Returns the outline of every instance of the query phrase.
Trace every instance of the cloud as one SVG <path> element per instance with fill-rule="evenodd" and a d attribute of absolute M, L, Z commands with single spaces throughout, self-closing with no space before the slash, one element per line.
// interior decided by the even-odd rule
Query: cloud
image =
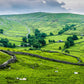
<path fill-rule="evenodd" d="M 64 2 L 66 4 L 62 6 L 65 7 L 63 8 L 69 9 L 70 12 L 74 13 L 78 13 L 82 14 L 83 13 L 84 15 L 84 0 L 56 0 L 60 3 L 60 2 Z"/>
<path fill-rule="evenodd" d="M 60 3 L 56 0 L 0 0 L 0 13 L 7 13 L 5 12 L 10 13 L 22 13 L 37 12 L 67 12 L 66 8 L 64 8 L 62 7 L 66 4 L 64 2 Z"/>

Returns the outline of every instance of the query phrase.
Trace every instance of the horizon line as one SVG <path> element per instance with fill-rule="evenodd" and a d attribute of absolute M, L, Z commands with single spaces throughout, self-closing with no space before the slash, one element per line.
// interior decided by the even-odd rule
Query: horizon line
<path fill-rule="evenodd" d="M 66 12 L 57 12 L 59 13 L 53 12 L 32 12 L 28 13 L 16 13 L 4 14 L 0 14 L 0 16 L 4 16 L 13 15 L 24 15 L 29 14 L 40 13 L 44 13 L 57 14 L 64 14 L 62 13 L 67 14 L 75 14 L 80 15 L 84 15 L 83 13 L 79 13 L 71 12 L 64 13 Z"/>

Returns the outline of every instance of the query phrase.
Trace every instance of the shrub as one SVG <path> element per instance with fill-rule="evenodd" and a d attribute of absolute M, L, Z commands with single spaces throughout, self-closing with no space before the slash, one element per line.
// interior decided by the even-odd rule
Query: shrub
<path fill-rule="evenodd" d="M 63 48 L 59 47 L 59 51 L 60 50 Z"/>
<path fill-rule="evenodd" d="M 65 50 L 66 53 L 70 53 L 69 50 Z"/>

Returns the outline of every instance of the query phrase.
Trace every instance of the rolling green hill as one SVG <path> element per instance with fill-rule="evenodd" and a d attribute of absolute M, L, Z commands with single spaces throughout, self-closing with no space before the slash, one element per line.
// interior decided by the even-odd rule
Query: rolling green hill
<path fill-rule="evenodd" d="M 67 24 L 75 24 L 76 30 L 69 30 L 63 33 L 66 35 L 67 34 L 75 34 L 79 35 L 84 34 L 84 27 L 83 29 L 84 23 L 84 16 L 82 15 L 75 14 L 63 13 L 56 13 L 58 14 L 52 13 L 39 13 L 41 12 L 37 13 L 26 14 L 18 15 L 8 15 L 0 16 L 0 28 L 3 29 L 4 29 L 4 35 L 0 35 L 0 37 L 3 37 L 3 39 L 6 35 L 6 38 L 10 39 L 11 38 L 12 40 L 16 40 L 17 38 L 17 41 L 21 41 L 22 36 L 26 36 L 28 33 L 33 34 L 33 33 L 35 29 L 39 29 L 42 32 L 44 32 L 48 34 L 51 32 L 53 32 L 55 35 L 58 34 L 59 31 Z M 16 44 L 20 44 L 20 42 L 16 42 Z M 15 43 L 13 41 L 11 42 Z"/>
<path fill-rule="evenodd" d="M 41 50 L 29 50 L 30 47 L 24 47 L 8 48 L 0 47 L 0 49 L 10 51 L 20 52 L 24 52 L 34 54 L 39 55 L 45 58 L 45 57 L 51 59 L 69 62 L 73 63 L 84 64 L 84 36 L 80 36 L 83 35 L 84 35 L 84 15 L 73 14 L 67 13 L 56 13 L 58 14 L 52 13 L 44 13 L 39 12 L 39 13 L 24 14 L 18 15 L 4 15 L 0 16 L 0 29 L 4 29 L 4 33 L 2 34 L 0 34 L 0 39 L 3 38 L 8 38 L 11 43 L 15 43 L 16 45 L 20 45 L 22 41 L 22 37 L 25 36 L 27 36 L 29 34 L 33 35 L 35 30 L 35 29 L 39 29 L 42 32 L 47 33 L 47 36 L 51 32 L 55 35 L 52 36 L 48 36 L 45 39 L 47 45 L 41 48 Z M 66 64 L 58 62 L 55 62 L 38 58 L 30 56 L 30 55 L 17 54 L 13 54 L 16 56 L 18 62 L 9 64 L 9 67 L 2 69 L 0 69 L 0 84 L 40 84 L 79 84 L 83 84 L 84 82 L 83 77 L 84 79 L 84 66 L 80 66 L 76 65 Z M 62 54 L 66 52 L 61 50 L 65 47 L 64 46 L 64 43 L 66 40 L 68 36 L 71 36 L 76 33 L 79 39 L 75 41 L 75 45 L 67 49 L 70 53 L 69 53 L 70 55 L 68 55 Z M 77 30 L 70 29 L 62 34 L 61 35 L 57 35 L 59 31 L 63 29 L 64 28 L 66 24 L 70 25 L 74 24 L 76 29 Z M 10 58 L 10 56 L 4 53 L 0 52 L 0 64 L 1 64 L 6 61 Z M 58 52 L 60 53 L 52 53 L 41 51 L 44 50 L 48 50 Z M 55 40 L 56 42 L 54 43 L 49 43 L 49 40 Z M 28 80 L 20 80 L 16 78 L 25 78 Z M 77 57 L 77 58 L 72 57 L 74 56 L 69 56 L 72 55 L 73 55 Z M 65 41 L 63 42 L 58 42 L 60 40 Z M 78 72 L 78 74 L 73 73 L 75 72 Z M 60 51 L 59 48 L 60 47 L 62 48 Z M 82 38 L 82 39 L 79 38 L 83 37 Z M 79 61 L 80 59 L 81 61 L 81 62 Z"/>
<path fill-rule="evenodd" d="M 58 32 L 62 29 L 63 29 L 64 25 L 69 24 L 74 24 L 76 25 L 76 29 L 75 31 L 73 30 L 66 31 L 64 34 L 75 34 L 79 35 L 84 34 L 84 27 L 83 29 L 84 23 L 84 16 L 82 15 L 73 14 L 65 13 L 60 13 L 56 14 L 50 13 L 33 13 L 29 14 L 15 15 L 8 15 L 0 16 L 0 28 L 3 29 L 4 29 L 4 35 L 0 35 L 0 37 L 11 39 L 13 40 L 9 40 L 13 43 L 16 43 L 18 46 L 20 43 L 21 42 L 11 41 L 14 40 L 21 41 L 22 37 L 22 36 L 26 36 L 27 34 L 28 33 L 33 34 L 33 33 L 35 29 L 39 29 L 42 32 L 44 32 L 48 34 L 51 32 L 53 32 L 55 35 L 59 33 Z"/>
<path fill-rule="evenodd" d="M 71 84 L 83 84 L 84 80 L 83 81 L 84 74 L 83 76 L 84 72 L 84 66 L 73 65 L 67 64 L 56 62 L 51 61 L 38 58 L 27 55 L 17 54 L 15 54 L 17 58 L 18 61 L 15 63 L 9 64 L 10 68 L 0 69 L 0 83 L 3 84 L 29 84 L 27 83 L 32 84 L 52 84 L 50 83 L 57 84 L 55 83 L 60 84 L 68 84 L 66 83 Z M 75 58 L 65 55 L 64 55 L 57 53 L 50 53 L 44 52 L 37 50 L 36 51 L 22 51 L 24 52 L 35 54 L 42 55 L 40 56 L 56 59 L 63 60 L 75 63 L 79 62 Z M 23 52 L 21 51 L 23 50 L 8 49 L 11 51 L 16 51 Z M 22 79 L 23 78 L 26 78 L 26 80 L 19 80 Z M 75 74 L 75 72 L 78 72 L 78 74 Z M 2 48 L 5 50 L 6 50 L 6 48 Z M 20 79 L 16 79 L 19 78 L 20 78 Z"/>

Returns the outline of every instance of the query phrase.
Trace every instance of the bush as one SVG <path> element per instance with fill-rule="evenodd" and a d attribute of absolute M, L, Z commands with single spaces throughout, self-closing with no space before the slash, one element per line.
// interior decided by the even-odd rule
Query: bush
<path fill-rule="evenodd" d="M 80 37 L 80 39 L 83 39 L 83 37 Z"/>
<path fill-rule="evenodd" d="M 65 50 L 66 53 L 70 53 L 69 50 Z"/>
<path fill-rule="evenodd" d="M 50 36 L 53 36 L 54 35 L 51 31 L 50 34 Z"/>
<path fill-rule="evenodd" d="M 3 29 L 0 29 L 0 33 L 3 34 Z"/>
<path fill-rule="evenodd" d="M 65 48 L 69 48 L 70 46 L 70 42 L 68 41 L 66 41 L 64 46 Z"/>
<path fill-rule="evenodd" d="M 63 48 L 59 47 L 59 51 L 60 50 Z"/>
<path fill-rule="evenodd" d="M 78 39 L 77 35 L 73 35 L 72 38 L 74 40 L 78 40 Z"/>

